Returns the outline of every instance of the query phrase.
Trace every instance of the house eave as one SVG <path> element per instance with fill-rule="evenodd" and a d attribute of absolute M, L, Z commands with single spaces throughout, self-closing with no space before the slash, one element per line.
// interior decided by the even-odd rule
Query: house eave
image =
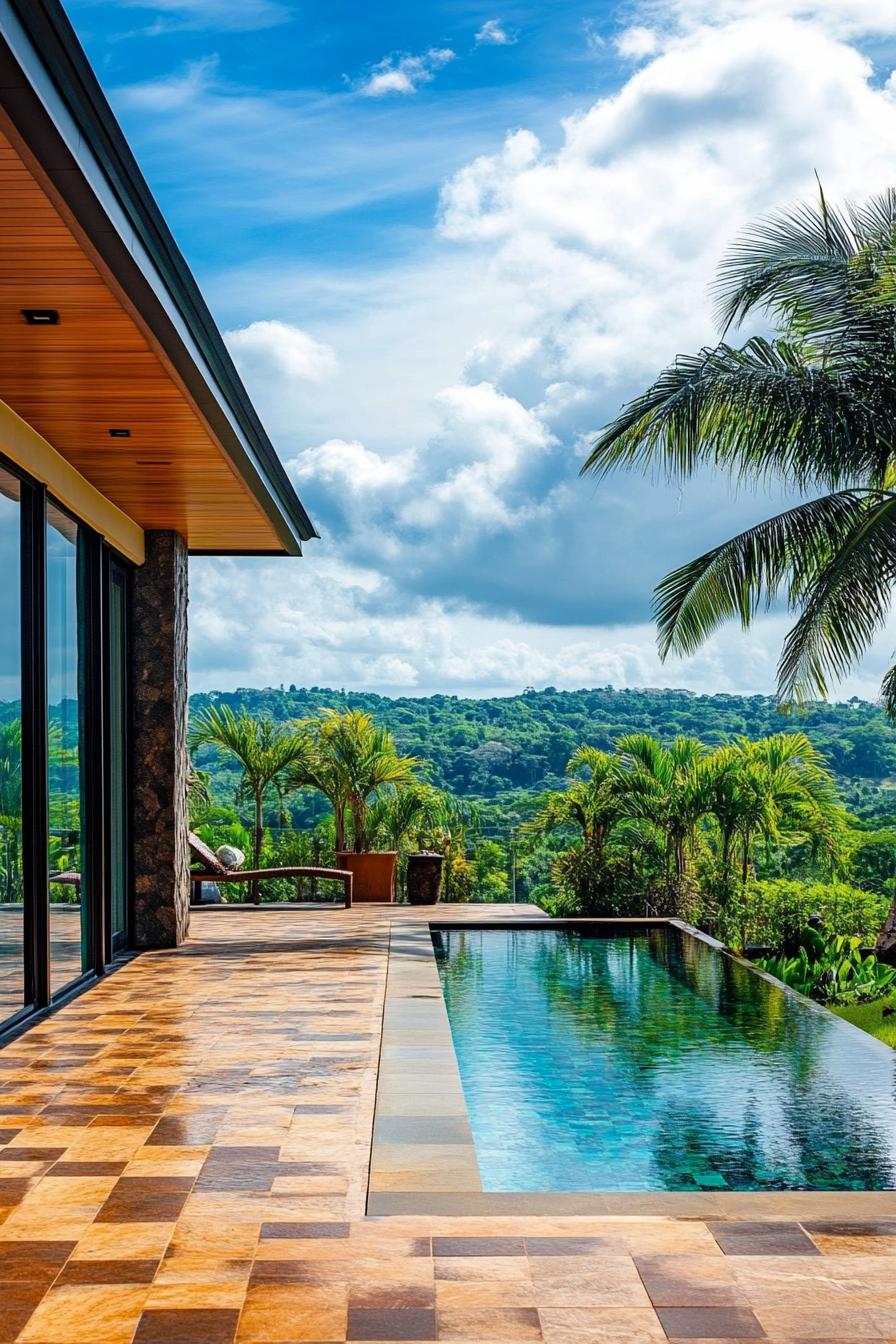
<path fill-rule="evenodd" d="M 301 543 L 318 535 L 264 429 L 196 283 L 163 218 L 69 22 L 57 0 L 0 0 L 0 102 L 28 149 L 165 354 L 225 452 L 269 520 L 284 554 L 301 555 Z"/>

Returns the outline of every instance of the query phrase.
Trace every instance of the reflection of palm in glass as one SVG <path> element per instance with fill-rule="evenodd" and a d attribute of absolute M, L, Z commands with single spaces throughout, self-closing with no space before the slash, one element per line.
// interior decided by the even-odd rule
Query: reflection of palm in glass
<path fill-rule="evenodd" d="M 71 733 L 63 723 L 51 719 L 48 732 L 49 817 L 48 860 L 51 877 L 50 890 L 50 901 L 69 903 L 79 901 L 78 885 L 54 883 L 51 875 L 66 872 L 80 873 L 81 863 L 80 777 L 77 735 L 73 746 L 65 744 Z"/>
<path fill-rule="evenodd" d="M 0 725 L 0 900 L 4 903 L 17 903 L 23 900 L 21 843 L 22 827 L 22 781 L 21 720 L 16 718 Z"/>
<path fill-rule="evenodd" d="M 86 666 L 82 644 L 84 629 L 79 617 L 84 579 L 85 538 L 74 521 L 50 500 L 47 513 L 47 653 L 49 829 L 47 840 L 50 875 L 49 893 L 51 904 L 51 993 L 56 993 L 81 973 L 86 963 L 86 895 L 81 881 L 83 854 L 81 830 L 83 819 L 81 758 L 82 720 L 85 702 L 83 682 Z M 64 910 L 65 905 L 80 907 L 80 912 Z"/>

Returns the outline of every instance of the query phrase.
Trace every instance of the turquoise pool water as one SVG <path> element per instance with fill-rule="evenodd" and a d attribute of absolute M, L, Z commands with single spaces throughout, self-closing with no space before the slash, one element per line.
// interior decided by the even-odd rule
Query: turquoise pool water
<path fill-rule="evenodd" d="M 433 938 L 484 1189 L 498 1191 L 896 1189 L 896 1054 L 826 1012 L 816 1011 L 698 939 L 670 927 L 624 937 L 557 929 L 434 929 Z"/>

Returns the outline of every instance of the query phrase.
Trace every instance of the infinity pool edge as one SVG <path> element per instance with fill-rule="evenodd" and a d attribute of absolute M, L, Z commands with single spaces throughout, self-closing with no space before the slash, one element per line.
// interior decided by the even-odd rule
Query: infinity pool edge
<path fill-rule="evenodd" d="M 870 1218 L 896 1215 L 896 1191 L 657 1191 L 507 1192 L 483 1191 L 463 1087 L 432 940 L 432 930 L 465 926 L 436 911 L 425 924 L 391 928 L 383 1026 L 371 1150 L 367 1206 L 368 1216 L 435 1214 L 443 1216 L 509 1215 L 544 1216 L 664 1216 L 690 1218 Z M 678 919 L 655 917 L 636 919 L 556 919 L 538 917 L 477 920 L 476 929 L 536 929 L 593 926 L 620 934 L 672 926 L 718 950 L 825 1017 L 829 1011 L 727 950 L 718 941 Z M 838 1022 L 856 1032 L 892 1065 L 891 1048 L 839 1018 Z"/>

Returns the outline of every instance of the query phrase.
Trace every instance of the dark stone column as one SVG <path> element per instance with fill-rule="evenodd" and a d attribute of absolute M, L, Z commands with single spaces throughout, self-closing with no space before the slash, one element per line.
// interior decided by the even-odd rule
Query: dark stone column
<path fill-rule="evenodd" d="M 187 649 L 188 556 L 184 540 L 172 530 L 145 533 L 146 559 L 135 578 L 132 640 L 134 725 L 132 831 L 135 899 L 134 942 L 138 948 L 176 947 L 186 935 L 189 923 L 188 776 L 187 722 L 188 718 Z"/>

